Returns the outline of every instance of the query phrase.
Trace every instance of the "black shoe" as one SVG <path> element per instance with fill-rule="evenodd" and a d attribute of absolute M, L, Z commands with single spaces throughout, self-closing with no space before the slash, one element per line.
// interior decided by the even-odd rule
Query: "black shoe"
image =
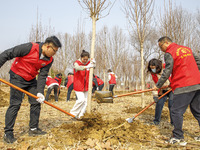
<path fill-rule="evenodd" d="M 153 125 L 157 125 L 155 126 L 159 125 L 160 122 L 154 121 L 153 122 L 149 124 Z"/>
<path fill-rule="evenodd" d="M 13 143 L 18 139 L 14 138 L 14 136 L 12 132 L 10 133 L 4 134 L 4 137 L 3 138 L 6 143 Z"/>
<path fill-rule="evenodd" d="M 29 136 L 33 136 L 42 135 L 46 134 L 48 132 L 43 131 L 39 128 L 34 128 L 36 129 L 29 129 Z"/>

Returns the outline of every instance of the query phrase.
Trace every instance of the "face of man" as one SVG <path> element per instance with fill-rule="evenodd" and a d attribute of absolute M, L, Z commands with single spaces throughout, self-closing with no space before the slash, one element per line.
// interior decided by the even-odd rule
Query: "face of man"
<path fill-rule="evenodd" d="M 158 44 L 161 50 L 161 51 L 166 52 L 167 48 L 171 43 L 167 41 L 161 41 L 163 42 L 159 42 Z"/>
<path fill-rule="evenodd" d="M 48 43 L 44 45 L 43 44 L 42 51 L 43 55 L 47 56 L 45 57 L 50 57 L 54 55 L 55 55 L 58 50 L 58 47 L 55 47 L 52 43 Z"/>

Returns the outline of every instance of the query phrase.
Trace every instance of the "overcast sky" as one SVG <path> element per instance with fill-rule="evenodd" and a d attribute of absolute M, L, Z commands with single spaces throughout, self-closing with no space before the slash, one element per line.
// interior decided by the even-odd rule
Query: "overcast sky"
<path fill-rule="evenodd" d="M 0 48 L 0 52 L 14 46 L 28 41 L 29 32 L 30 32 L 32 25 L 35 25 L 37 20 L 37 7 L 39 11 L 39 16 L 44 26 L 49 26 L 49 21 L 52 27 L 54 27 L 56 32 L 67 33 L 73 34 L 77 28 L 77 22 L 81 19 L 85 25 L 85 32 L 87 33 L 91 31 L 92 25 L 91 19 L 89 18 L 87 13 L 82 9 L 76 0 L 0 0 L 1 4 L 0 5 L 0 42 L 1 40 Z M 126 21 L 125 16 L 121 10 L 121 4 L 125 0 L 117 0 L 110 13 L 107 17 L 100 19 L 97 23 L 97 32 L 102 26 L 107 25 L 110 29 L 114 26 L 118 26 L 126 31 Z M 182 5 L 182 7 L 190 12 L 196 12 L 200 7 L 200 0 L 172 0 L 173 3 L 176 3 L 176 5 Z M 162 8 L 164 0 L 155 0 L 155 9 L 157 10 Z"/>

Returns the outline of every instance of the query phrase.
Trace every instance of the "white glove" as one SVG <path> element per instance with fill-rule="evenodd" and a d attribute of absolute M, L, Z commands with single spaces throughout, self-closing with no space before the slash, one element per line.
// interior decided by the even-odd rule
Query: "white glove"
<path fill-rule="evenodd" d="M 36 101 L 38 101 L 40 103 L 44 103 L 45 98 L 43 94 L 41 93 L 37 93 L 38 100 L 37 98 Z"/>
<path fill-rule="evenodd" d="M 94 66 L 94 64 L 90 63 L 85 67 L 87 69 L 95 67 Z"/>
<path fill-rule="evenodd" d="M 91 61 L 91 63 L 96 64 L 95 58 L 94 57 Z"/>
<path fill-rule="evenodd" d="M 97 92 L 99 89 L 99 87 L 97 87 Z"/>

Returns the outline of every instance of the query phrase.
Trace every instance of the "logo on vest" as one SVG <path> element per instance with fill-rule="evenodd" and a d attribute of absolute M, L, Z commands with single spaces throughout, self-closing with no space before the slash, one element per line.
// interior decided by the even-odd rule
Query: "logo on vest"
<path fill-rule="evenodd" d="M 40 65 L 44 67 L 46 64 L 47 63 L 43 63 Z"/>

